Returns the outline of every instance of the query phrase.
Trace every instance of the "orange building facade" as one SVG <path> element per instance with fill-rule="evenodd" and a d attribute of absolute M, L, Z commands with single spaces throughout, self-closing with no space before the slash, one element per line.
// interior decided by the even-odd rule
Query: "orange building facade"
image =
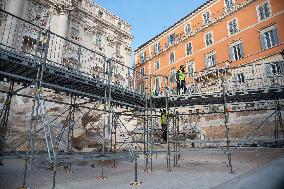
<path fill-rule="evenodd" d="M 193 80 L 193 77 L 200 72 L 209 69 L 227 66 L 230 67 L 237 67 L 242 65 L 275 60 L 282 61 L 284 57 L 280 54 L 284 48 L 284 0 L 210 0 L 186 16 L 164 31 L 139 47 L 134 53 L 135 65 L 136 70 L 146 75 L 162 75 L 168 77 L 173 88 L 175 87 L 175 74 L 181 65 L 185 65 L 187 74 L 186 81 L 189 86 Z M 162 79 L 155 76 L 151 83 L 152 88 L 162 93 Z M 135 87 L 142 91 L 145 90 L 145 79 L 136 75 Z"/>

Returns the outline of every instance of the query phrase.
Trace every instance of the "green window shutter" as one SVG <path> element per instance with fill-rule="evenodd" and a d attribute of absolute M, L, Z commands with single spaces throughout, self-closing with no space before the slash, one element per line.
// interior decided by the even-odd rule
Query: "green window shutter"
<path fill-rule="evenodd" d="M 207 56 L 206 55 L 205 62 L 205 67 L 208 68 L 209 66 L 209 60 Z"/>
<path fill-rule="evenodd" d="M 280 43 L 279 42 L 278 33 L 276 28 L 275 28 L 272 30 L 275 41 L 276 45 Z"/>
<path fill-rule="evenodd" d="M 244 54 L 243 43 L 240 43 L 239 46 L 240 48 L 241 58 L 245 57 L 244 56 Z"/>
<path fill-rule="evenodd" d="M 265 42 L 265 38 L 264 34 L 260 34 L 260 38 L 261 48 L 263 50 L 267 49 L 266 43 Z"/>
<path fill-rule="evenodd" d="M 234 58 L 234 50 L 233 46 L 229 48 L 230 54 L 230 60 L 232 61 L 236 60 Z"/>
<path fill-rule="evenodd" d="M 215 53 L 213 56 L 214 62 L 213 60 L 213 65 L 216 65 L 217 62 L 216 55 Z"/>

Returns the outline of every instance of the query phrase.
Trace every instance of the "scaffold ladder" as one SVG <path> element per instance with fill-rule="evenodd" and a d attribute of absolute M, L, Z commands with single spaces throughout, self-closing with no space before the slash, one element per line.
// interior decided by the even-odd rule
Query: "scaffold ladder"
<path fill-rule="evenodd" d="M 13 94 L 14 82 L 12 81 L 10 81 L 9 91 L 7 92 L 7 96 L 5 100 L 3 101 L 3 105 L 1 106 L 0 117 L 0 144 L 5 143 L 6 139 L 7 126 L 9 114 L 11 102 Z"/>
<path fill-rule="evenodd" d="M 54 141 L 49 122 L 49 120 L 46 105 L 44 98 L 44 96 L 41 88 L 39 88 L 37 92 L 38 107 L 40 110 L 40 115 L 42 123 L 44 134 L 47 150 L 50 162 L 52 163 L 54 160 L 55 150 L 54 145 Z"/>
<path fill-rule="evenodd" d="M 124 127 L 123 123 L 122 122 L 118 117 L 119 116 L 115 116 L 115 126 L 118 130 L 119 131 L 119 135 L 122 137 L 123 141 L 123 143 L 126 147 L 131 156 L 134 156 L 134 152 L 131 144 L 130 143 L 129 138 L 130 140 L 130 136 L 125 134 L 125 132 L 124 132 L 122 127 Z"/>

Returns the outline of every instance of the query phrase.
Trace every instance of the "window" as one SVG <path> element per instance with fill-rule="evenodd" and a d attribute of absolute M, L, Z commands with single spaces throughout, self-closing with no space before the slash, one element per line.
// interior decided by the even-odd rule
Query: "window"
<path fill-rule="evenodd" d="M 232 35 L 238 32 L 239 31 L 238 26 L 237 19 L 235 18 L 229 22 L 227 28 L 228 26 L 228 32 L 231 36 Z"/>
<path fill-rule="evenodd" d="M 159 77 L 155 77 L 155 82 L 154 89 L 155 91 L 159 91 L 160 85 L 160 78 Z"/>
<path fill-rule="evenodd" d="M 160 69 L 160 64 L 159 60 L 155 60 L 154 63 L 155 67 L 155 71 L 159 69 Z"/>
<path fill-rule="evenodd" d="M 235 82 L 237 82 L 239 84 L 245 83 L 245 77 L 243 73 L 239 73 L 235 75 Z"/>
<path fill-rule="evenodd" d="M 188 63 L 188 75 L 189 77 L 193 77 L 194 71 L 194 64 L 195 63 L 192 62 Z"/>
<path fill-rule="evenodd" d="M 268 1 L 264 2 L 264 3 L 259 5 L 258 7 L 257 5 L 257 10 L 259 21 L 262 21 L 270 17 L 271 15 L 271 11 L 270 6 Z"/>
<path fill-rule="evenodd" d="M 144 84 L 141 84 L 140 87 L 140 93 L 144 93 Z"/>
<path fill-rule="evenodd" d="M 205 60 L 206 66 L 206 68 L 208 68 L 216 65 L 216 54 L 217 53 L 213 52 L 207 55 L 206 56 Z"/>
<path fill-rule="evenodd" d="M 274 63 L 270 64 L 271 68 L 272 74 L 276 75 L 281 74 L 281 70 L 279 62 L 278 64 L 272 64 Z"/>
<path fill-rule="evenodd" d="M 282 62 L 278 62 L 274 63 L 270 63 L 266 65 L 266 74 L 269 76 L 277 75 L 281 75 L 283 73 L 284 63 Z M 282 66 L 282 70 L 281 68 Z"/>
<path fill-rule="evenodd" d="M 98 12 L 98 16 L 101 18 L 103 15 L 103 13 L 100 9 Z"/>
<path fill-rule="evenodd" d="M 208 25 L 211 21 L 211 19 L 210 12 L 208 11 L 204 13 L 203 14 L 203 23 L 204 25 Z"/>
<path fill-rule="evenodd" d="M 118 75 L 119 74 L 118 70 L 118 66 L 114 65 L 112 69 L 113 69 L 113 73 L 114 75 Z"/>
<path fill-rule="evenodd" d="M 205 45 L 208 46 L 212 44 L 213 44 L 213 33 L 211 32 L 207 33 L 205 35 Z"/>
<path fill-rule="evenodd" d="M 141 68 L 140 71 L 141 75 L 144 75 L 144 68 Z"/>
<path fill-rule="evenodd" d="M 175 57 L 174 52 L 171 52 L 170 55 L 169 59 L 170 61 L 169 60 L 170 64 L 174 63 L 175 59 Z"/>
<path fill-rule="evenodd" d="M 121 29 L 122 24 L 120 23 L 122 22 L 118 22 L 117 27 L 117 29 Z"/>
<path fill-rule="evenodd" d="M 243 46 L 242 42 L 237 42 L 230 46 L 230 58 L 232 61 L 236 61 L 239 60 L 244 57 Z"/>
<path fill-rule="evenodd" d="M 154 45 L 154 53 L 157 54 L 160 52 L 160 43 L 158 43 Z"/>
<path fill-rule="evenodd" d="M 270 27 L 260 32 L 260 38 L 261 46 L 262 50 L 268 49 L 275 46 L 279 44 L 279 40 L 276 28 L 274 27 L 276 26 L 271 26 L 273 27 Z"/>
<path fill-rule="evenodd" d="M 97 33 L 96 36 L 96 46 L 101 47 L 102 43 L 102 34 L 101 33 Z"/>
<path fill-rule="evenodd" d="M 191 33 L 191 29 L 192 31 L 191 26 L 190 24 L 186 24 L 184 28 L 184 31 L 186 35 Z"/>
<path fill-rule="evenodd" d="M 170 45 L 174 44 L 175 40 L 175 34 L 174 33 L 172 34 L 168 37 L 168 44 Z"/>
<path fill-rule="evenodd" d="M 186 46 L 186 55 L 191 55 L 193 52 L 192 47 L 192 43 L 190 42 L 191 43 L 187 43 Z"/>
<path fill-rule="evenodd" d="M 120 55 L 121 51 L 121 45 L 122 44 L 118 43 L 116 45 L 116 54 L 119 55 Z"/>
<path fill-rule="evenodd" d="M 146 60 L 146 52 L 141 52 L 140 55 L 140 63 L 144 63 Z"/>
<path fill-rule="evenodd" d="M 225 0 L 226 9 L 229 11 L 233 9 L 234 4 L 233 0 Z"/>

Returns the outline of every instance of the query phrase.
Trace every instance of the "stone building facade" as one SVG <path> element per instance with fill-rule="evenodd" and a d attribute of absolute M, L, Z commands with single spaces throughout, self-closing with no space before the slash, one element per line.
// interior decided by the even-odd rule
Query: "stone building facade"
<path fill-rule="evenodd" d="M 233 71 L 232 75 L 228 80 L 233 80 L 231 88 L 236 84 L 249 86 L 253 77 L 258 78 L 265 76 L 270 77 L 272 71 L 274 75 L 281 75 L 284 70 L 283 63 L 281 66 L 269 65 L 270 63 L 283 61 L 283 57 L 281 54 L 284 48 L 283 43 L 284 35 L 284 25 L 282 21 L 284 17 L 284 3 L 280 0 L 209 0 L 192 12 L 185 16 L 168 28 L 140 46 L 134 53 L 136 69 L 146 74 L 160 75 L 152 79 L 152 89 L 156 90 L 161 94 L 163 91 L 163 84 L 161 75 L 166 76 L 170 78 L 170 84 L 172 88 L 176 88 L 175 75 L 181 64 L 186 67 L 186 80 L 189 87 L 193 82 L 201 87 L 203 91 L 215 91 L 217 80 L 209 76 L 216 74 L 220 68 L 241 68 Z M 146 84 L 143 78 L 137 78 L 136 85 L 137 88 L 143 88 Z M 254 74 L 251 69 L 255 63 L 259 69 Z M 259 81 L 265 85 L 271 85 L 265 81 Z M 244 65 L 250 65 L 245 68 Z"/>
<path fill-rule="evenodd" d="M 176 98 L 176 73 L 181 64 L 185 66 L 187 88 L 188 88 L 185 98 L 195 98 L 195 94 L 206 97 L 222 95 L 222 85 L 224 77 L 227 95 L 246 94 L 250 91 L 264 90 L 269 94 L 268 88 L 277 88 L 284 85 L 284 58 L 283 54 L 284 50 L 284 26 L 283 22 L 284 16 L 284 1 L 278 0 L 208 0 L 202 5 L 139 47 L 134 51 L 135 69 L 146 75 L 145 77 L 134 76 L 136 89 L 143 91 L 151 89 L 151 94 L 164 96 L 166 91 L 172 98 Z M 230 104 L 230 110 L 242 112 L 230 112 L 228 122 L 232 138 L 243 138 L 252 134 L 263 121 L 275 111 L 273 110 L 258 111 L 262 109 L 276 108 L 273 102 L 264 101 L 262 102 L 253 102 Z M 208 138 L 225 138 L 224 113 L 218 114 L 184 116 L 187 125 Z M 222 112 L 224 107 L 220 105 L 209 104 L 205 106 L 196 106 L 184 108 L 179 107 L 176 110 L 182 113 L 209 113 L 217 110 Z M 273 137 L 274 132 L 275 120 L 273 116 L 267 120 L 266 126 L 256 135 Z M 283 107 L 283 100 L 278 101 Z"/>
<path fill-rule="evenodd" d="M 105 59 L 112 59 L 121 66 L 114 69 L 115 73 L 119 73 L 123 83 L 126 78 L 128 73 L 124 66 L 130 67 L 131 53 L 131 44 L 133 37 L 131 33 L 131 25 L 97 4 L 93 1 L 89 0 L 2 0 L 0 4 L 1 8 L 12 14 L 39 26 L 47 31 L 49 30 L 59 36 L 52 35 L 49 44 L 49 60 L 66 65 L 73 68 L 92 74 L 91 71 L 102 67 Z M 2 24 L 6 27 L 5 31 L 0 31 L 1 39 L 4 44 L 15 43 L 15 40 L 20 34 L 22 39 L 16 39 L 20 41 L 23 40 L 21 50 L 28 51 L 34 49 L 33 44 L 32 45 L 24 41 L 36 41 L 38 33 L 33 27 L 26 28 L 15 21 L 8 17 Z M 72 42 L 68 42 L 63 39 L 69 39 Z M 74 45 L 73 42 L 82 46 Z M 80 55 L 81 59 L 77 60 Z"/>

